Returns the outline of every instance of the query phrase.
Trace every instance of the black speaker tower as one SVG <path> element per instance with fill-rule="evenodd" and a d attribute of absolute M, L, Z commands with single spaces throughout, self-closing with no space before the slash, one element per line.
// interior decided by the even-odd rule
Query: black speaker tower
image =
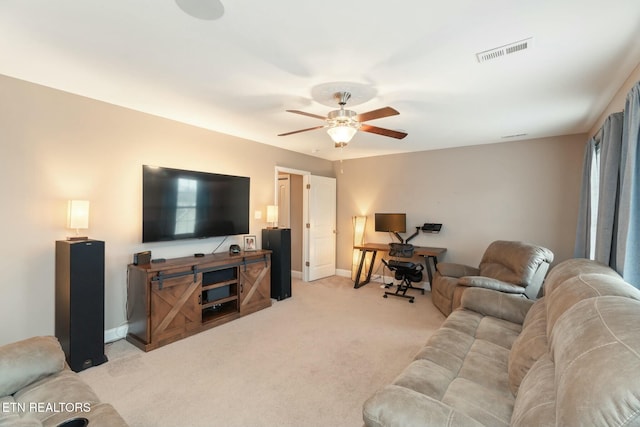
<path fill-rule="evenodd" d="M 272 251 L 271 262 L 271 297 L 280 300 L 290 297 L 292 295 L 291 290 L 291 229 L 277 228 L 279 229 L 262 229 L 262 249 L 267 249 Z"/>
<path fill-rule="evenodd" d="M 60 342 L 66 356 L 67 362 L 73 371 L 77 372 L 106 362 L 107 358 L 104 352 L 104 279 L 105 273 L 104 250 L 105 246 L 103 241 L 91 240 L 82 240 L 78 241 L 56 241 L 55 300 L 55 334 Z"/>

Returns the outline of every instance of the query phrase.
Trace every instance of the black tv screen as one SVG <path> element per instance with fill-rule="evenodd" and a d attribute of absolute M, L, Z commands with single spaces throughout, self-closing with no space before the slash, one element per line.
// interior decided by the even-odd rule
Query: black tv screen
<path fill-rule="evenodd" d="M 406 232 L 406 214 L 402 213 L 375 213 L 375 232 L 389 232 L 402 233 Z"/>
<path fill-rule="evenodd" d="M 247 234 L 249 230 L 249 214 L 250 178 L 143 165 L 143 222 L 142 242 L 150 242 Z"/>

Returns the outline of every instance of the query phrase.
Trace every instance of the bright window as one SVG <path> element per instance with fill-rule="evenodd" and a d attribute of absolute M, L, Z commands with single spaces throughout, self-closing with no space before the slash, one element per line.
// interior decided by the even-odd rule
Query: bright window
<path fill-rule="evenodd" d="M 178 181 L 177 205 L 176 212 L 175 235 L 195 233 L 196 219 L 197 193 L 197 180 L 181 178 Z"/>
<path fill-rule="evenodd" d="M 599 191 L 600 175 L 599 173 L 600 169 L 600 144 L 596 144 L 593 156 L 592 155 L 591 174 L 590 178 L 591 182 L 591 193 L 590 195 L 592 203 L 592 208 L 591 212 L 589 256 L 590 259 L 595 259 L 596 238 L 598 214 Z"/>

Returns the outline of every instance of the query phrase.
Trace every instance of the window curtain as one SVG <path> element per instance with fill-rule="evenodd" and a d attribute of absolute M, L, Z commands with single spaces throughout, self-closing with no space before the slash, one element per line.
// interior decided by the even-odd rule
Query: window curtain
<path fill-rule="evenodd" d="M 574 257 L 591 258 L 611 266 L 629 282 L 640 289 L 640 228 L 637 224 L 640 220 L 640 187 L 638 163 L 638 146 L 640 142 L 640 81 L 627 95 L 624 113 L 615 113 L 609 116 L 596 136 L 588 141 L 585 151 L 580 203 Z"/>
<path fill-rule="evenodd" d="M 607 118 L 601 132 L 601 138 L 599 142 L 599 163 L 599 179 L 597 209 L 595 244 L 595 259 L 616 268 L 617 227 L 618 227 L 617 217 L 619 213 L 619 181 L 621 158 L 623 119 L 623 113 L 614 113 Z"/>
<path fill-rule="evenodd" d="M 617 238 L 618 242 L 616 259 L 617 263 L 616 270 L 622 274 L 625 279 L 636 287 L 640 288 L 640 171 L 639 165 L 640 157 L 639 149 L 640 141 L 640 82 L 638 82 L 627 95 L 625 107 L 622 141 L 620 175 L 620 193 Z"/>

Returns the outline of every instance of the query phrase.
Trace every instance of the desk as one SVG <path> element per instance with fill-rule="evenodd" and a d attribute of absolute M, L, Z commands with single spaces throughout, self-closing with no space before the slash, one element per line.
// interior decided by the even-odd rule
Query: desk
<path fill-rule="evenodd" d="M 365 243 L 365 244 L 355 246 L 352 248 L 360 250 L 360 258 L 354 286 L 356 289 L 367 284 L 370 281 L 376 257 L 378 251 L 387 252 L 390 250 L 389 244 L 377 243 Z M 414 246 L 414 254 L 425 258 L 425 264 L 430 284 L 432 283 L 433 275 L 437 262 L 438 262 L 437 257 L 446 252 L 447 248 L 426 247 Z M 365 280 L 360 283 L 360 279 L 367 252 L 372 252 L 371 262 Z M 433 267 L 429 264 L 433 263 Z"/>

